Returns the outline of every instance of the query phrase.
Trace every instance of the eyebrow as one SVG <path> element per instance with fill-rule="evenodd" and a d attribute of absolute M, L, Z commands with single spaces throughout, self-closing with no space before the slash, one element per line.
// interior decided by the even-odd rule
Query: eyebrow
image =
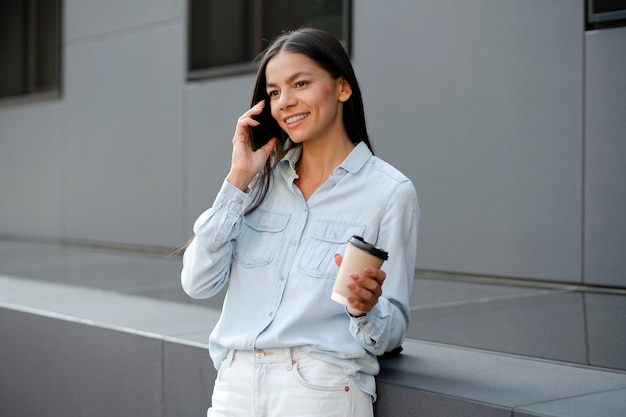
<path fill-rule="evenodd" d="M 301 71 L 293 74 L 287 79 L 287 83 L 291 83 L 301 76 L 309 76 L 313 75 L 313 73 L 306 71 Z M 277 84 L 273 83 L 266 83 L 266 87 L 277 87 Z"/>

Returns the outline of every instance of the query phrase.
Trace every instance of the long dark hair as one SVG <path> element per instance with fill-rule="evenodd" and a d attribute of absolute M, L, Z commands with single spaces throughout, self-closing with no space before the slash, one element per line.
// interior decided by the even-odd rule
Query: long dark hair
<path fill-rule="evenodd" d="M 268 48 L 257 57 L 258 70 L 251 102 L 251 106 L 268 98 L 266 90 L 266 68 L 269 60 L 282 51 L 304 54 L 324 69 L 335 79 L 343 77 L 351 87 L 352 93 L 350 97 L 343 105 L 343 122 L 348 136 L 353 143 L 365 142 L 369 149 L 373 152 L 367 131 L 361 91 L 348 55 L 342 44 L 330 33 L 315 28 L 302 28 L 294 31 L 285 32 L 272 41 Z M 266 196 L 270 186 L 272 174 L 275 166 L 286 153 L 290 149 L 294 146 L 285 133 L 281 131 L 276 144 L 264 168 L 255 179 L 253 202 L 246 214 L 250 213 L 260 206 Z"/>

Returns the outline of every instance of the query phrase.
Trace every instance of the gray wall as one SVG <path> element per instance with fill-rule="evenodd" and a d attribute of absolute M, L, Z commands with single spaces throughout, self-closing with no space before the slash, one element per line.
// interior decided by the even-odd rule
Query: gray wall
<path fill-rule="evenodd" d="M 626 28 L 590 32 L 586 34 L 585 133 L 585 259 L 584 267 L 585 281 L 591 284 L 606 284 L 626 286 L 626 201 Z"/>
<path fill-rule="evenodd" d="M 569 0 L 547 1 L 543 0 L 457 1 L 426 0 L 417 2 L 393 1 L 358 8 L 355 17 L 357 24 L 356 61 L 368 101 L 369 122 L 382 156 L 392 160 L 416 182 L 424 216 L 420 247 L 420 267 L 426 269 L 573 281 L 581 281 L 581 211 L 583 47 L 582 41 L 583 3 Z M 392 22 L 384 30 L 370 31 L 379 22 Z"/>
<path fill-rule="evenodd" d="M 361 0 L 353 2 L 353 60 L 365 97 L 369 127 L 377 154 L 403 170 L 415 182 L 423 212 L 417 268 L 437 271 L 626 286 L 626 218 L 625 122 L 615 115 L 626 106 L 623 70 L 626 65 L 626 28 L 584 33 L 584 0 L 459 0 L 387 1 Z M 64 97 L 59 100 L 0 107 L 0 233 L 57 237 L 143 245 L 174 246 L 189 238 L 194 218 L 210 204 L 228 169 L 231 136 L 236 118 L 249 104 L 253 74 L 189 83 L 185 81 L 186 9 L 185 0 L 67 1 L 64 5 Z"/>

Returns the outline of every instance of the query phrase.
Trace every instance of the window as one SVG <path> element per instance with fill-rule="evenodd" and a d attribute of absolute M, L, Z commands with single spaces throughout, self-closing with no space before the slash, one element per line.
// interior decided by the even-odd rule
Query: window
<path fill-rule="evenodd" d="M 326 30 L 334 34 L 348 49 L 349 43 L 349 0 L 213 0 L 190 0 L 188 13 L 189 17 L 188 48 L 188 76 L 190 80 L 228 74 L 251 72 L 253 59 L 267 47 L 270 41 L 284 31 L 305 26 L 311 26 Z"/>
<path fill-rule="evenodd" d="M 19 100 L 26 98 L 58 96 L 60 91 L 61 43 L 61 0 L 1 0 L 0 5 L 0 98 L 4 101 L 15 98 Z"/>
<path fill-rule="evenodd" d="M 622 26 L 626 26 L 626 0 L 587 0 L 587 30 Z"/>

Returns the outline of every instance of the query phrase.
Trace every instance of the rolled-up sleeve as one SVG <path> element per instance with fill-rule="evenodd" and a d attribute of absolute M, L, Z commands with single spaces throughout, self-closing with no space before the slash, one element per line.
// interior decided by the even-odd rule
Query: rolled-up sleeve
<path fill-rule="evenodd" d="M 405 338 L 410 320 L 410 299 L 414 280 L 420 210 L 415 189 L 409 180 L 400 183 L 391 197 L 383 215 L 377 245 L 388 250 L 389 254 L 389 259 L 381 268 L 387 275 L 382 287 L 383 293 L 374 308 L 364 316 L 350 318 L 350 331 L 357 341 L 367 350 L 376 355 L 381 355 L 401 345 Z"/>
<path fill-rule="evenodd" d="M 225 180 L 212 207 L 199 216 L 193 227 L 194 237 L 186 249 L 183 256 L 183 267 L 181 273 L 181 282 L 183 290 L 190 296 L 194 298 L 209 298 L 221 290 L 229 279 L 230 268 L 233 251 L 233 243 L 237 238 L 241 219 L 250 201 L 250 197 L 248 193 L 243 192 Z"/>

